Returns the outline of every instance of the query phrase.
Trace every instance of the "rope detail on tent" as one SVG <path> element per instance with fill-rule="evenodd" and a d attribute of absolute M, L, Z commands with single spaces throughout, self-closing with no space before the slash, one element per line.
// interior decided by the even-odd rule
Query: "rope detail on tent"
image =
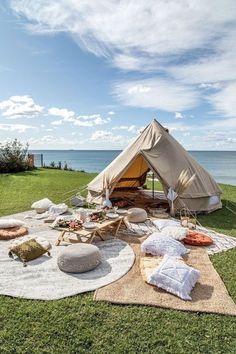
<path fill-rule="evenodd" d="M 181 194 L 183 194 L 183 193 L 193 182 L 196 176 L 196 174 L 193 174 L 190 178 L 188 175 L 188 169 L 187 171 L 186 169 L 182 171 L 179 176 L 176 184 L 174 188 L 169 187 L 167 195 L 167 197 L 170 201 L 171 203 L 170 214 L 171 216 L 175 216 L 175 210 L 174 203 Z"/>

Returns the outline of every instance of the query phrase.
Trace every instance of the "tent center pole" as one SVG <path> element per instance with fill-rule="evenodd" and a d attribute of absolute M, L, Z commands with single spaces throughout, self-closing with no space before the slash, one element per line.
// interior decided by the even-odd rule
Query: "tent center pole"
<path fill-rule="evenodd" d="M 154 178 L 154 172 L 152 175 L 152 196 L 153 200 L 155 196 L 154 193 L 154 181 L 155 183 Z"/>

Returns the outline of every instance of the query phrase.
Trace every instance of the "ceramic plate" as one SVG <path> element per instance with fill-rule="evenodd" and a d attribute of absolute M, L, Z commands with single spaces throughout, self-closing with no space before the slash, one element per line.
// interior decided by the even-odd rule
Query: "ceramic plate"
<path fill-rule="evenodd" d="M 117 212 L 120 216 L 121 215 L 127 214 L 128 211 L 125 209 L 118 209 Z"/>
<path fill-rule="evenodd" d="M 92 222 L 85 222 L 84 224 L 83 222 L 83 227 L 87 229 L 93 229 L 97 227 L 96 223 Z"/>
<path fill-rule="evenodd" d="M 106 214 L 108 218 L 113 219 L 115 219 L 119 217 L 119 214 L 115 213 L 108 213 Z"/>

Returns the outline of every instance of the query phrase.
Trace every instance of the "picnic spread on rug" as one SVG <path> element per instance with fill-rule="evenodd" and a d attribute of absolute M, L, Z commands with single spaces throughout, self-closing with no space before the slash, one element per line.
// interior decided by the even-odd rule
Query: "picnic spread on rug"
<path fill-rule="evenodd" d="M 9 240 L 3 238 L 1 242 L 1 257 L 5 263 L 1 275 L 2 280 L 0 288 L 0 293 L 12 296 L 36 299 L 52 300 L 88 291 L 97 290 L 93 299 L 98 300 L 122 303 L 140 303 L 157 306 L 198 311 L 224 313 L 236 315 L 236 307 L 229 295 L 222 281 L 217 278 L 217 287 L 213 290 L 212 277 L 207 279 L 207 284 L 201 284 L 205 276 L 202 271 L 203 265 L 190 261 L 199 248 L 199 260 L 203 259 L 209 268 L 211 263 L 207 255 L 212 253 L 211 247 L 215 247 L 215 252 L 236 247 L 236 240 L 232 237 L 218 234 L 198 226 L 193 230 L 182 226 L 182 221 L 174 218 L 156 218 L 142 208 L 106 208 L 102 208 L 92 209 L 77 208 L 62 214 L 49 215 L 48 211 L 44 210 L 45 216 L 35 211 L 20 213 L 7 218 L 0 218 L 1 230 L 18 227 L 23 227 L 27 230 L 28 235 Z M 193 237 L 194 241 L 197 234 L 201 236 L 204 242 L 207 238 L 208 243 L 193 247 L 189 246 L 188 238 Z M 139 298 L 141 289 L 136 289 L 138 280 L 146 290 L 146 299 Z M 128 284 L 124 286 L 125 294 L 121 294 L 119 282 L 124 282 L 127 277 Z M 224 308 L 215 301 L 219 295 L 225 299 Z M 129 277 L 138 265 L 139 275 L 135 274 L 133 283 Z M 64 290 L 61 289 L 61 280 L 68 283 Z M 119 289 L 115 296 L 112 289 L 117 285 Z M 130 299 L 127 298 L 127 290 L 131 287 Z M 205 303 L 203 292 L 207 288 Z M 211 264 L 211 271 L 217 274 Z M 34 278 L 41 279 L 42 284 Z M 134 249 L 133 238 L 136 240 Z M 201 299 L 196 301 L 200 294 Z M 139 249 L 137 254 L 137 245 Z"/>
<path fill-rule="evenodd" d="M 71 198 L 71 208 L 64 202 L 57 205 L 47 198 L 33 202 L 31 211 L 0 218 L 0 294 L 31 299 L 54 300 L 88 291 L 96 290 L 94 300 L 125 304 L 143 304 L 188 311 L 207 312 L 236 315 L 236 306 L 210 260 L 209 255 L 236 248 L 236 238 L 209 230 L 200 225 L 197 218 L 197 213 L 208 213 L 221 208 L 220 189 L 214 180 L 174 139 L 158 122 L 154 121 L 140 134 L 138 138 L 87 186 L 88 194 L 86 199 L 78 193 Z M 153 172 L 152 191 L 145 189 L 146 178 L 149 172 Z M 162 184 L 164 192 L 154 190 L 154 174 Z"/>

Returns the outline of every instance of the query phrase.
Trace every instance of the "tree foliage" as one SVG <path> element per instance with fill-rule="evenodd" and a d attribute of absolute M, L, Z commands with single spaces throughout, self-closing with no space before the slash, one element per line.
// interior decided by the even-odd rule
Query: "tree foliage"
<path fill-rule="evenodd" d="M 4 143 L 0 143 L 0 173 L 18 172 L 23 171 L 29 170 L 30 168 L 27 158 L 28 148 L 28 144 L 25 145 L 16 139 L 15 140 Z"/>

